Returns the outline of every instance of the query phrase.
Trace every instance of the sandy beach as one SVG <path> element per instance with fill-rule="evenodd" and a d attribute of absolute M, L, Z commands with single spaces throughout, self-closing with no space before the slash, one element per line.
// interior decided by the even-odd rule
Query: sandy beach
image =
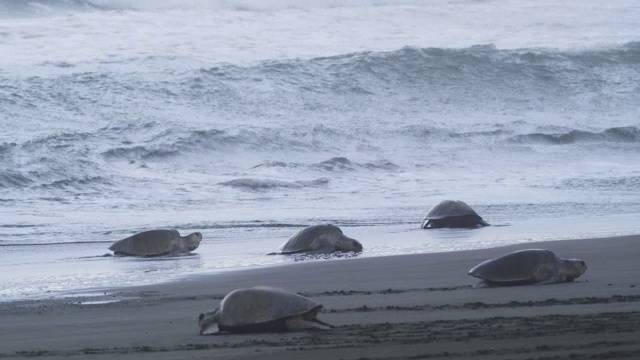
<path fill-rule="evenodd" d="M 62 299 L 0 303 L 0 358 L 89 359 L 204 359 L 217 358 L 240 359 L 446 359 L 450 358 L 507 359 L 640 358 L 640 282 L 639 277 L 640 235 L 611 238 L 532 243 L 472 251 L 306 262 L 192 277 L 181 281 L 150 286 L 113 289 L 98 290 Z M 229 290 L 264 284 L 282 287 L 315 299 L 325 306 L 318 318 L 337 326 L 334 330 L 260 334 L 199 336 L 197 322 L 199 312 L 214 308 Z M 584 258 L 588 266 L 587 273 L 572 283 L 496 288 L 472 288 L 477 279 L 467 276 L 467 271 L 479 262 L 517 249 L 549 248 L 562 257 Z"/>

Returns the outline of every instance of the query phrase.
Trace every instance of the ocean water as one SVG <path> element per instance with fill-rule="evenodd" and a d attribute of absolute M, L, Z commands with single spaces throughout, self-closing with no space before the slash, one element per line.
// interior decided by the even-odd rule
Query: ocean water
<path fill-rule="evenodd" d="M 640 5 L 630 0 L 567 2 L 543 1 L 231 0 L 206 1 L 62 0 L 0 0 L 0 301 L 49 297 L 108 286 L 142 284 L 181 278 L 185 275 L 294 262 L 300 258 L 265 256 L 305 225 L 332 222 L 365 245 L 362 257 L 469 249 L 525 242 L 640 233 Z M 111 243 L 136 232 L 154 228 L 177 228 L 183 235 L 198 230 L 205 238 L 193 255 L 146 259 L 103 257 Z M 420 223 L 428 210 L 443 199 L 464 199 L 494 226 L 475 230 L 420 230 Z"/>

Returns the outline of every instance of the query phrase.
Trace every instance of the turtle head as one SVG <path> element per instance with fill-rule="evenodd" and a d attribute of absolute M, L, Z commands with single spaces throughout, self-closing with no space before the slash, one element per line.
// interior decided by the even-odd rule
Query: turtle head
<path fill-rule="evenodd" d="M 199 232 L 195 232 L 193 233 L 188 235 L 183 238 L 183 247 L 190 252 L 191 251 L 195 250 L 199 245 L 202 240 L 202 234 Z"/>
<path fill-rule="evenodd" d="M 340 251 L 349 252 L 362 252 L 363 248 L 362 244 L 356 240 L 343 235 L 340 239 L 340 240 L 336 245 L 336 249 Z"/>
<path fill-rule="evenodd" d="M 585 261 L 578 259 L 566 259 L 563 261 L 564 265 L 564 270 L 567 281 L 573 281 L 574 279 L 579 277 L 586 272 L 587 268 Z"/>
<path fill-rule="evenodd" d="M 319 230 L 326 233 L 319 235 L 317 239 L 327 239 L 327 243 L 331 244 L 331 251 L 354 252 L 362 252 L 363 248 L 362 244 L 356 240 L 345 235 L 340 228 L 332 224 L 325 224 L 318 227 Z"/>
<path fill-rule="evenodd" d="M 219 332 L 218 319 L 220 312 L 218 307 L 214 310 L 205 312 L 200 314 L 198 320 L 200 328 L 200 335 L 207 335 L 214 334 Z"/>

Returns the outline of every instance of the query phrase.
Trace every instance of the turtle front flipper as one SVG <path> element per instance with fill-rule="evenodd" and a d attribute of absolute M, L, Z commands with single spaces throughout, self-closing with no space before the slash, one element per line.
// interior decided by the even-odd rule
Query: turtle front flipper
<path fill-rule="evenodd" d="M 337 250 L 333 240 L 325 236 L 320 236 L 314 240 L 310 246 L 310 251 L 308 252 L 315 253 L 329 253 L 333 252 Z"/>
<path fill-rule="evenodd" d="M 560 273 L 558 271 L 558 266 L 556 262 L 544 262 L 539 265 L 533 272 L 533 282 L 544 283 L 548 283 L 563 282 L 565 277 Z M 560 275 L 562 279 L 559 278 Z"/>
<path fill-rule="evenodd" d="M 208 311 L 200 314 L 198 319 L 198 323 L 200 327 L 200 335 L 210 335 L 219 333 L 220 329 L 218 323 L 218 317 L 219 309 L 217 308 L 212 311 Z"/>

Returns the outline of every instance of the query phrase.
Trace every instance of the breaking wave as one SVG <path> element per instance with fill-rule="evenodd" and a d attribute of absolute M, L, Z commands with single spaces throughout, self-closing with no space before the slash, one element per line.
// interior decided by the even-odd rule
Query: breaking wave
<path fill-rule="evenodd" d="M 87 99 L 98 108 L 112 109 L 116 105 L 124 114 L 138 111 L 139 103 L 131 104 L 132 97 L 147 104 L 150 110 L 176 103 L 189 107 L 215 109 L 223 114 L 240 118 L 273 117 L 282 116 L 279 110 L 285 105 L 303 116 L 320 111 L 342 111 L 346 113 L 386 112 L 391 116 L 399 111 L 414 113 L 427 110 L 431 113 L 454 108 L 467 111 L 530 111 L 534 109 L 588 111 L 616 110 L 640 102 L 640 92 L 636 86 L 640 81 L 640 41 L 603 49 L 576 51 L 530 48 L 506 50 L 487 45 L 456 49 L 406 47 L 390 52 L 364 52 L 308 59 L 263 61 L 251 65 L 217 64 L 180 73 L 170 70 L 176 65 L 169 60 L 156 57 L 154 67 L 164 66 L 174 74 L 158 77 L 156 73 L 139 72 L 134 74 L 125 73 L 77 72 L 72 67 L 53 77 L 33 77 L 17 82 L 0 75 L 0 99 L 8 99 L 7 109 L 19 113 L 36 105 L 40 112 L 52 105 L 74 114 L 85 106 Z M 140 67 L 149 67 L 143 59 L 126 59 L 127 63 L 141 62 Z M 388 100 L 380 103 L 381 96 Z"/>
<path fill-rule="evenodd" d="M 201 70 L 185 82 L 223 93 L 235 92 L 234 99 L 243 103 L 251 103 L 251 99 L 273 97 L 274 103 L 278 97 L 295 93 L 302 103 L 322 105 L 327 95 L 338 95 L 329 99 L 334 106 L 340 106 L 346 99 L 348 108 L 354 107 L 353 101 L 368 103 L 367 99 L 382 96 L 400 99 L 411 99 L 423 108 L 434 110 L 453 105 L 474 109 L 481 104 L 485 108 L 490 104 L 500 109 L 523 109 L 576 106 L 587 107 L 616 106 L 618 102 L 629 98 L 640 99 L 637 91 L 637 83 L 640 79 L 640 42 L 634 42 L 619 47 L 585 51 L 564 51 L 544 49 L 528 49 L 502 50 L 490 45 L 475 46 L 461 49 L 423 48 L 407 47 L 392 52 L 364 52 L 302 60 L 266 61 L 251 66 L 221 65 Z M 244 82 L 255 84 L 256 79 L 271 86 L 269 92 L 250 92 L 245 94 L 234 91 Z M 621 66 L 627 71 L 625 80 L 610 75 L 620 72 Z"/>

